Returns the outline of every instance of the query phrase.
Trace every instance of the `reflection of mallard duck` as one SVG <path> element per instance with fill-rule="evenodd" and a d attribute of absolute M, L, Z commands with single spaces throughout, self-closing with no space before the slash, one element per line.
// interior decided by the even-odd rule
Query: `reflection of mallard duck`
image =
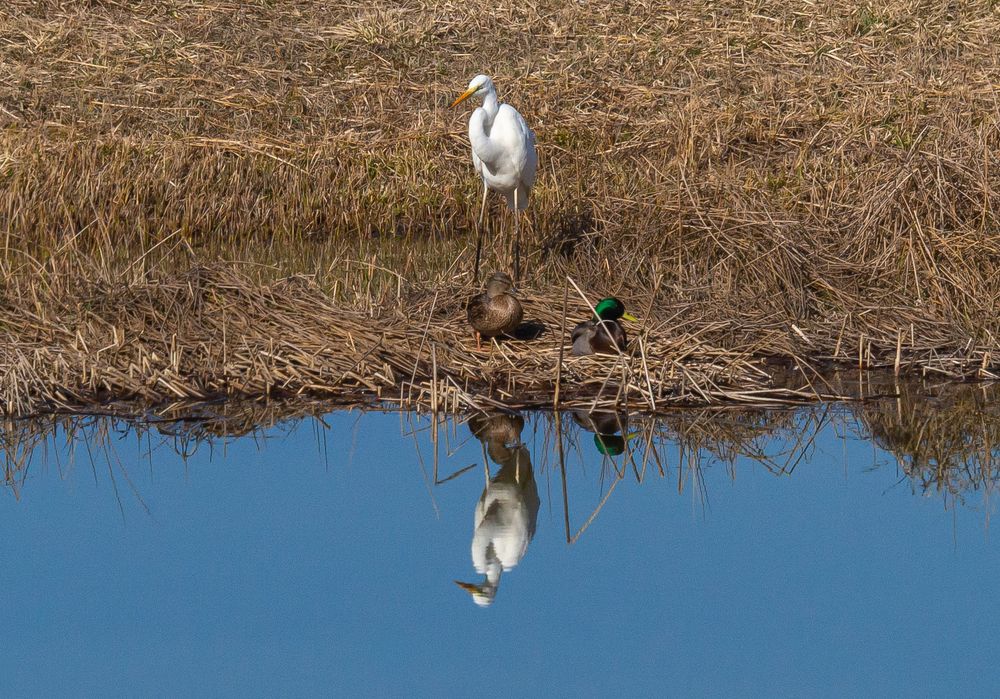
<path fill-rule="evenodd" d="M 520 415 L 498 414 L 491 415 L 477 415 L 469 420 L 469 428 L 473 435 L 484 444 L 491 460 L 499 464 L 509 457 L 511 447 L 520 445 L 520 435 L 524 425 L 524 420 Z"/>
<path fill-rule="evenodd" d="M 636 436 L 636 433 L 627 433 L 627 414 L 607 411 L 598 411 L 590 412 L 583 410 L 574 410 L 572 413 L 574 421 L 583 428 L 595 434 L 593 438 L 595 446 L 600 453 L 610 456 L 618 456 L 624 452 L 627 441 Z"/>
<path fill-rule="evenodd" d="M 635 317 L 627 313 L 621 301 L 613 297 L 607 297 L 598 302 L 594 309 L 599 320 L 592 319 L 579 323 L 572 332 L 572 351 L 574 355 L 587 355 L 596 353 L 613 354 L 624 351 L 627 345 L 627 334 L 619 322 L 620 318 L 635 321 Z"/>
<path fill-rule="evenodd" d="M 590 411 L 579 409 L 572 411 L 573 420 L 579 425 L 589 431 L 601 434 L 612 435 L 627 430 L 627 414 L 608 411 Z"/>
<path fill-rule="evenodd" d="M 522 322 L 523 310 L 519 301 L 511 292 L 513 284 L 509 275 L 501 272 L 493 274 L 487 282 L 485 291 L 472 297 L 467 304 L 467 315 L 469 324 L 473 327 L 477 343 L 477 347 L 481 347 L 481 337 L 489 338 L 511 333 Z"/>
<path fill-rule="evenodd" d="M 495 414 L 491 415 L 482 414 L 471 417 L 468 423 L 470 431 L 478 440 L 488 443 L 492 441 L 498 441 L 504 445 L 517 444 L 520 440 L 520 435 L 524 426 L 524 418 L 517 414 Z"/>
<path fill-rule="evenodd" d="M 524 422 L 520 416 L 499 415 L 482 418 L 474 425 L 470 420 L 470 429 L 487 447 L 491 458 L 501 467 L 499 472 L 488 480 L 476 508 L 474 520 L 475 529 L 471 549 L 472 559 L 476 571 L 485 577 L 479 584 L 455 581 L 459 586 L 469 592 L 477 605 L 490 606 L 497 592 L 502 573 L 516 566 L 523 557 L 535 531 L 538 511 L 540 503 L 528 449 L 519 441 Z"/>

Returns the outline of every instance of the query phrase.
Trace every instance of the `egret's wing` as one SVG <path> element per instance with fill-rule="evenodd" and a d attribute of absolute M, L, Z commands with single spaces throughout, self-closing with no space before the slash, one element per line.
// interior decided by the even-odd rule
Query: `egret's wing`
<path fill-rule="evenodd" d="M 537 165 L 537 155 L 535 145 L 535 136 L 520 113 L 510 105 L 504 104 L 500 108 L 491 137 L 502 144 L 508 156 L 507 165 L 511 170 L 510 174 L 512 182 L 518 193 L 518 208 L 522 210 L 527 208 L 531 188 L 534 184 Z M 508 204 L 513 207 L 513 192 L 508 197 Z"/>
<path fill-rule="evenodd" d="M 527 138 L 528 142 L 527 149 L 527 154 L 524 173 L 522 176 L 522 182 L 528 190 L 534 185 L 537 168 L 537 161 L 536 140 L 534 132 L 529 128 L 522 118 L 521 121 L 527 133 Z"/>

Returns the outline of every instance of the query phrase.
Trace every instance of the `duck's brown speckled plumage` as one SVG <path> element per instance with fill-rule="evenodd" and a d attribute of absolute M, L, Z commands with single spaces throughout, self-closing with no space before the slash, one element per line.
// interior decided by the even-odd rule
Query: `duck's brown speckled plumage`
<path fill-rule="evenodd" d="M 472 297 L 467 304 L 467 318 L 475 332 L 478 345 L 482 336 L 488 338 L 511 333 L 521 322 L 523 315 L 523 309 L 519 301 L 510 293 L 512 282 L 508 274 L 496 273 L 488 280 L 485 291 Z"/>

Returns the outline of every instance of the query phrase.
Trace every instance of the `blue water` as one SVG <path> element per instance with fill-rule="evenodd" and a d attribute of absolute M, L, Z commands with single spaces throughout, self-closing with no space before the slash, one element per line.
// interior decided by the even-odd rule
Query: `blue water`
<path fill-rule="evenodd" d="M 1000 692 L 996 659 L 1000 636 L 996 619 L 1000 556 L 990 526 L 989 480 L 947 494 L 908 476 L 845 410 L 823 408 L 774 418 L 785 426 L 756 438 L 769 462 L 738 455 L 729 462 L 676 436 L 687 427 L 631 421 L 621 456 L 602 455 L 592 435 L 567 418 L 559 425 L 564 447 L 561 461 L 551 416 L 527 416 L 519 445 L 475 440 L 467 424 L 448 421 L 438 425 L 436 458 L 429 417 L 344 411 L 260 430 L 254 436 L 201 442 L 185 460 L 176 453 L 177 440 L 156 433 L 55 432 L 8 481 L 2 500 L 0 683 L 3 695 L 412 695 L 431 696 L 588 695 L 850 695 L 987 696 Z M 484 585 L 472 557 L 485 447 L 491 445 L 490 478 L 514 462 L 514 476 L 502 491 L 519 514 L 508 525 L 520 529 L 489 554 L 514 559 L 482 606 L 453 581 Z"/>

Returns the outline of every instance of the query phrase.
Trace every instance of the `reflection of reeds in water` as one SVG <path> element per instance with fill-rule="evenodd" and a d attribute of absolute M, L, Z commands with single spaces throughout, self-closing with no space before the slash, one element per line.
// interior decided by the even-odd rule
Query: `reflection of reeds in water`
<path fill-rule="evenodd" d="M 995 385 L 979 386 L 945 384 L 929 387 L 915 382 L 898 386 L 898 398 L 862 404 L 856 411 L 858 421 L 878 446 L 896 457 L 901 468 L 917 489 L 923 492 L 937 491 L 952 497 L 960 497 L 969 490 L 991 489 L 1000 477 L 1000 398 Z"/>
<path fill-rule="evenodd" d="M 117 443 L 126 435 L 144 445 L 143 454 L 152 464 L 153 452 L 163 451 L 185 460 L 202 448 L 211 448 L 224 441 L 251 436 L 261 440 L 264 431 L 291 427 L 303 419 L 312 418 L 322 424 L 322 415 L 332 409 L 330 404 L 298 402 L 289 404 L 244 401 L 207 404 L 176 404 L 139 418 L 105 414 L 55 414 L 26 419 L 0 419 L 0 455 L 5 483 L 18 497 L 25 479 L 35 462 L 41 467 L 55 465 L 64 477 L 81 462 L 89 468 L 106 470 L 118 495 L 116 472 L 132 489 L 127 471 L 117 451 Z"/>
<path fill-rule="evenodd" d="M 567 537 L 573 541 L 585 530 L 624 479 L 642 483 L 647 477 L 674 478 L 681 493 L 687 489 L 707 498 L 703 471 L 719 463 L 735 478 L 738 461 L 758 463 L 776 475 L 787 475 L 811 456 L 815 436 L 833 423 L 848 432 L 853 422 L 881 448 L 896 456 L 903 470 L 921 492 L 940 491 L 953 498 L 971 490 L 988 489 L 1000 476 L 1000 409 L 993 389 L 963 383 L 931 387 L 911 382 L 898 385 L 899 397 L 797 410 L 682 410 L 655 417 L 611 412 L 527 413 L 498 420 L 469 417 L 469 429 L 484 440 L 483 461 L 499 462 L 524 429 L 531 433 L 533 473 L 554 474 L 562 481 Z M 155 448 L 187 457 L 203 446 L 250 434 L 261 436 L 264 428 L 290 428 L 302 419 L 312 419 L 320 450 L 326 442 L 326 426 L 321 416 L 337 405 L 294 401 L 287 404 L 231 401 L 211 404 L 177 404 L 143 420 L 104 416 L 63 415 L 0 422 L 0 441 L 5 483 L 18 495 L 32 461 L 65 465 L 84 454 L 88 463 L 118 463 L 114 447 L 119 436 L 131 431 Z M 475 470 L 475 464 L 438 463 L 450 459 L 464 442 L 456 430 L 460 422 L 440 415 L 427 426 L 425 417 L 412 418 L 423 425 L 412 432 L 431 498 L 435 487 Z M 577 482 L 580 466 L 599 459 L 599 503 L 575 524 L 569 521 L 570 481 Z M 433 468 L 420 456 L 418 432 L 434 443 Z M 864 395 L 898 390 L 891 384 L 865 385 Z M 859 392 L 841 376 L 835 389 L 846 393 Z"/>
<path fill-rule="evenodd" d="M 54 416 L 18 421 L 8 420 L 0 421 L 0 453 L 3 459 L 4 482 L 19 500 L 26 479 L 33 468 L 56 467 L 61 478 L 68 478 L 81 461 L 91 468 L 96 479 L 99 470 L 107 474 L 124 517 L 121 495 L 122 488 L 129 490 L 145 511 L 149 509 L 136 489 L 117 451 L 116 442 L 131 432 L 140 442 L 147 428 L 106 416 Z"/>
<path fill-rule="evenodd" d="M 545 416 L 546 456 L 555 459 L 562 487 L 565 536 L 570 544 L 578 540 L 597 518 L 617 487 L 627 479 L 641 484 L 651 473 L 661 478 L 676 477 L 678 493 L 690 486 L 704 504 L 708 499 L 702 472 L 704 468 L 718 461 L 725 462 L 734 478 L 736 458 L 743 457 L 756 461 L 777 475 L 790 473 L 809 453 L 814 437 L 826 423 L 826 411 L 807 409 L 799 413 L 788 411 L 677 411 L 664 416 L 653 417 L 633 414 L 572 412 L 572 419 L 565 419 L 563 414 Z M 587 453 L 600 455 L 599 500 L 579 521 L 572 515 L 568 483 L 577 469 L 587 461 Z"/>
<path fill-rule="evenodd" d="M 683 462 L 685 457 L 700 461 L 707 457 L 733 466 L 738 458 L 750 459 L 763 465 L 774 474 L 790 473 L 801 460 L 808 455 L 813 439 L 827 422 L 827 411 L 824 406 L 809 410 L 714 410 L 676 412 L 665 417 L 663 421 L 668 432 L 676 443 Z"/>

